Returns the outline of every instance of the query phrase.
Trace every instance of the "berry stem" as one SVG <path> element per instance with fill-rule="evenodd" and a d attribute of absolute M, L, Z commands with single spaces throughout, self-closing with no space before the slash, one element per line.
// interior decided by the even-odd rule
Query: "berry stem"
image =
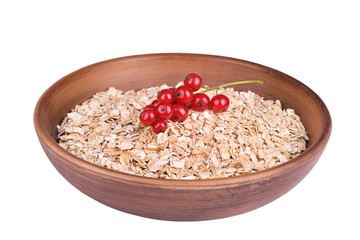
<path fill-rule="evenodd" d="M 240 81 L 236 82 L 228 83 L 213 87 L 209 88 L 206 89 L 200 92 L 200 93 L 204 93 L 212 90 L 218 90 L 224 87 L 225 87 L 233 85 L 243 84 L 248 83 L 258 83 L 263 84 L 263 81 L 259 80 L 247 80 L 245 81 Z"/>
<path fill-rule="evenodd" d="M 135 133 L 136 132 L 141 132 L 143 131 L 148 127 L 150 126 L 144 126 L 144 127 L 136 129 Z"/>

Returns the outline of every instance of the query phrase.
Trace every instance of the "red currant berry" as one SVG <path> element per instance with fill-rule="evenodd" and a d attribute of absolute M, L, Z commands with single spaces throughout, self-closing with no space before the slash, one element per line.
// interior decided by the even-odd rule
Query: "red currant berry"
<path fill-rule="evenodd" d="M 159 102 L 160 101 L 156 99 L 150 104 L 156 106 Z"/>
<path fill-rule="evenodd" d="M 152 104 L 148 105 L 144 108 L 146 109 L 150 109 L 156 111 L 156 106 Z"/>
<path fill-rule="evenodd" d="M 190 107 L 196 111 L 198 111 L 202 112 L 209 108 L 210 100 L 210 99 L 206 94 L 202 93 L 198 93 L 194 95 L 194 98 Z"/>
<path fill-rule="evenodd" d="M 174 110 L 173 114 L 171 118 L 172 121 L 177 122 L 182 122 L 186 120 L 188 116 L 188 110 L 184 105 L 178 104 L 174 104 L 173 106 Z"/>
<path fill-rule="evenodd" d="M 218 94 L 213 97 L 210 102 L 210 108 L 215 112 L 224 112 L 229 106 L 229 102 L 230 104 L 228 97 L 224 96 L 226 95 Z"/>
<path fill-rule="evenodd" d="M 159 132 L 164 132 L 167 128 L 167 124 L 164 120 L 158 119 L 160 120 L 156 120 L 152 126 L 152 130 L 157 134 L 161 133 Z"/>
<path fill-rule="evenodd" d="M 174 93 L 169 89 L 164 89 L 160 91 L 157 97 L 158 101 L 161 102 L 165 102 L 172 103 L 174 100 Z"/>
<path fill-rule="evenodd" d="M 145 125 L 148 126 L 152 125 L 155 122 L 156 118 L 156 114 L 154 110 L 150 109 L 146 109 L 141 112 L 139 117 L 141 122 Z"/>
<path fill-rule="evenodd" d="M 168 89 L 174 93 L 172 94 L 175 94 L 176 88 L 173 87 Z"/>
<path fill-rule="evenodd" d="M 202 80 L 201 76 L 195 73 L 191 73 L 187 75 L 184 81 L 184 85 L 191 87 L 193 91 L 196 91 L 200 89 L 202 84 Z"/>
<path fill-rule="evenodd" d="M 188 86 L 183 85 L 183 86 L 178 87 L 175 92 L 175 99 L 177 103 L 185 105 L 190 104 L 193 99 L 193 90 Z"/>
<path fill-rule="evenodd" d="M 170 103 L 162 102 L 156 106 L 156 114 L 159 119 L 166 120 L 170 119 L 174 111 L 174 110 L 173 106 Z"/>

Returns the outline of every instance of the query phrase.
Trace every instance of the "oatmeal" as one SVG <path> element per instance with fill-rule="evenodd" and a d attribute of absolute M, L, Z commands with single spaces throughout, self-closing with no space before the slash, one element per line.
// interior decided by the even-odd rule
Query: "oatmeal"
<path fill-rule="evenodd" d="M 72 154 L 91 163 L 118 171 L 147 177 L 173 179 L 201 179 L 231 177 L 261 171 L 278 165 L 293 159 L 306 149 L 307 133 L 297 114 L 291 109 L 283 109 L 279 100 L 266 100 L 252 91 L 240 92 L 230 88 L 210 91 L 206 93 L 210 98 L 217 94 L 224 94 L 230 99 L 230 105 L 227 111 L 218 114 L 208 110 L 203 112 L 189 111 L 189 117 L 182 123 L 168 121 L 168 127 L 164 133 L 156 134 L 148 127 L 140 131 L 143 127 L 140 122 L 139 115 L 142 110 L 156 98 L 158 91 L 169 87 L 163 85 L 140 90 L 123 92 L 112 87 L 105 92 L 99 92 L 82 104 L 77 106 L 69 113 L 58 127 L 59 145 Z"/>

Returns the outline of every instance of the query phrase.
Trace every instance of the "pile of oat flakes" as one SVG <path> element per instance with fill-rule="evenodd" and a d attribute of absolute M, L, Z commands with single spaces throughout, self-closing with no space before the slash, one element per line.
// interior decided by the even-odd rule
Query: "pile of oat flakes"
<path fill-rule="evenodd" d="M 219 178 L 246 174 L 267 169 L 293 159 L 306 149 L 306 141 L 308 137 L 304 127 L 299 118 L 292 109 L 282 109 L 280 101 L 265 100 L 253 92 L 239 92 L 231 88 L 222 89 L 217 92 L 228 96 L 230 100 L 230 107 L 226 112 L 217 114 L 211 111 L 197 112 L 191 110 L 187 120 L 182 123 L 169 122 L 169 128 L 163 133 L 156 135 L 149 127 L 142 131 L 135 131 L 141 128 L 139 117 L 141 111 L 156 98 L 158 91 L 169 87 L 165 85 L 140 90 L 123 92 L 112 87 L 105 92 L 98 93 L 81 105 L 77 105 L 65 118 L 58 128 L 59 145 L 74 155 L 91 163 L 122 172 L 156 178 L 179 179 L 196 179 Z M 210 98 L 215 95 L 215 91 L 206 92 Z"/>

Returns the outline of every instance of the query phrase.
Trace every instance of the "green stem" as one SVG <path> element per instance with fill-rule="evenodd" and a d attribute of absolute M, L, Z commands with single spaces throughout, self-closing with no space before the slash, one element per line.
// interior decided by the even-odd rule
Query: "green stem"
<path fill-rule="evenodd" d="M 144 127 L 137 129 L 136 132 L 141 132 L 145 130 L 148 126 L 144 126 Z"/>
<path fill-rule="evenodd" d="M 209 91 L 217 89 L 221 89 L 221 88 L 233 85 L 235 85 L 249 83 L 258 83 L 263 84 L 263 81 L 259 80 L 247 80 L 245 81 L 240 81 L 236 82 L 228 83 L 213 87 L 209 88 L 206 89 L 200 92 L 200 93 L 204 93 Z"/>

